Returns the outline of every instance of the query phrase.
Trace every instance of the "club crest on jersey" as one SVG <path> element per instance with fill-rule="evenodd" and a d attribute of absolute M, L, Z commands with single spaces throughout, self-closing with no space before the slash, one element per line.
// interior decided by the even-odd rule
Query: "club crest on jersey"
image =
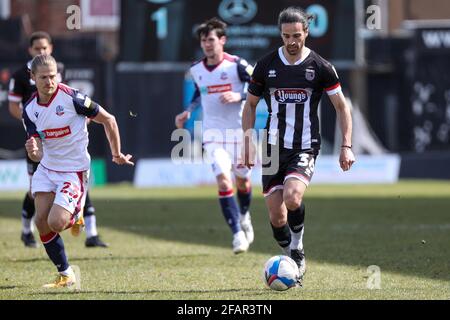
<path fill-rule="evenodd" d="M 223 80 L 227 80 L 228 78 L 228 76 L 226 72 L 222 72 L 220 79 Z"/>
<path fill-rule="evenodd" d="M 315 78 L 315 70 L 313 69 L 306 69 L 305 74 L 305 76 L 306 80 L 311 81 Z"/>
<path fill-rule="evenodd" d="M 277 102 L 282 103 L 305 103 L 308 99 L 308 92 L 302 89 L 278 89 L 274 91 L 274 96 Z"/>
<path fill-rule="evenodd" d="M 59 104 L 56 108 L 56 113 L 58 116 L 62 116 L 64 113 L 64 107 L 60 105 Z"/>

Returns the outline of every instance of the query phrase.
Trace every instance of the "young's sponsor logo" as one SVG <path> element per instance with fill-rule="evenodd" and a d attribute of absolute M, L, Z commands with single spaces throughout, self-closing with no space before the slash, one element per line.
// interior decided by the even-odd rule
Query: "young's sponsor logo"
<path fill-rule="evenodd" d="M 278 89 L 274 91 L 274 96 L 277 102 L 282 103 L 305 103 L 308 99 L 308 94 L 306 90 L 300 89 Z"/>

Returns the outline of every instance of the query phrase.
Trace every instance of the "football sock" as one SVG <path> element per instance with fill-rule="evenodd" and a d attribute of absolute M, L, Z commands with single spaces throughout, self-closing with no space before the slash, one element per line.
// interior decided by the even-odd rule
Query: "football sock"
<path fill-rule="evenodd" d="M 247 190 L 239 190 L 238 188 L 238 194 L 237 192 L 240 209 L 240 211 L 242 215 L 245 215 L 249 209 L 252 197 L 252 189 L 250 188 Z"/>
<path fill-rule="evenodd" d="M 234 197 L 234 193 L 232 189 L 227 191 L 219 191 L 219 199 L 222 210 L 223 215 L 227 223 L 230 227 L 233 233 L 234 234 L 241 231 L 240 221 L 239 218 L 239 214 L 240 214 L 236 199 Z"/>
<path fill-rule="evenodd" d="M 33 218 L 35 211 L 34 199 L 29 196 L 28 192 L 27 192 L 23 201 L 22 210 L 22 232 L 27 234 L 33 232 L 32 216 Z"/>
<path fill-rule="evenodd" d="M 89 215 L 84 217 L 85 225 L 86 236 L 89 238 L 90 237 L 97 236 L 98 234 L 96 226 L 96 216 L 92 214 Z"/>
<path fill-rule="evenodd" d="M 96 226 L 96 222 L 95 209 L 92 204 L 89 195 L 87 192 L 86 197 L 84 209 L 84 213 L 85 227 L 86 235 L 89 239 L 89 237 L 97 236 L 98 234 Z"/>
<path fill-rule="evenodd" d="M 21 219 L 22 221 L 22 231 L 24 234 L 28 234 L 33 232 L 34 228 L 32 221 L 32 219 L 24 218 L 23 215 Z"/>
<path fill-rule="evenodd" d="M 74 272 L 71 266 L 69 266 L 66 270 L 59 272 L 61 275 L 68 276 L 72 274 L 74 274 Z"/>
<path fill-rule="evenodd" d="M 272 229 L 273 231 L 273 235 L 279 245 L 283 248 L 285 248 L 289 246 L 291 242 L 291 234 L 289 228 L 287 224 L 281 227 L 276 227 L 271 224 Z"/>
<path fill-rule="evenodd" d="M 303 250 L 303 238 L 304 228 L 305 210 L 305 206 L 303 202 L 302 202 L 299 208 L 295 210 L 288 210 L 288 222 L 291 234 L 292 240 L 290 247 L 292 249 L 296 249 Z"/>
<path fill-rule="evenodd" d="M 88 212 L 91 207 L 93 211 L 92 212 L 92 215 L 95 211 L 95 209 L 92 204 L 89 193 L 88 191 L 86 194 L 86 196 L 84 208 L 84 216 L 88 216 Z"/>
<path fill-rule="evenodd" d="M 69 267 L 68 261 L 65 253 L 64 244 L 62 239 L 59 234 L 54 232 L 50 232 L 49 234 L 45 235 L 40 235 L 41 240 L 49 257 L 54 264 L 57 268 L 58 272 L 66 271 Z"/>

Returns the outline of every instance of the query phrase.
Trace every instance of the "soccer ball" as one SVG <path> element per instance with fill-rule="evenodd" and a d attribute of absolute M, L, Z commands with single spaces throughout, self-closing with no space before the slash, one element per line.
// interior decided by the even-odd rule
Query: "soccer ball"
<path fill-rule="evenodd" d="M 281 255 L 271 257 L 265 264 L 264 269 L 264 282 L 270 289 L 278 291 L 284 291 L 295 286 L 300 276 L 299 270 L 297 265 L 294 260 L 287 256 Z"/>

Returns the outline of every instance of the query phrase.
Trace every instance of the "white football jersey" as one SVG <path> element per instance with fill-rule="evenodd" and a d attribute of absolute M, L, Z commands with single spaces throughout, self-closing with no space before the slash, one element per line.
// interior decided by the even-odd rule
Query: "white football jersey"
<path fill-rule="evenodd" d="M 94 102 L 88 97 L 78 92 L 78 90 L 71 88 L 63 84 L 59 84 L 57 89 L 47 104 L 42 104 L 38 102 L 38 95 L 36 92 L 24 108 L 23 117 L 28 135 L 40 138 L 43 144 L 43 157 L 41 161 L 41 165 L 50 170 L 61 172 L 76 172 L 85 171 L 90 169 L 90 156 L 87 151 L 88 141 L 87 121 L 86 117 L 95 117 L 99 111 L 99 105 Z"/>
<path fill-rule="evenodd" d="M 246 61 L 234 56 L 225 53 L 223 61 L 216 66 L 212 67 L 206 66 L 206 59 L 201 60 L 193 64 L 190 69 L 190 72 L 201 98 L 201 103 L 203 110 L 203 143 L 208 143 L 213 139 L 217 142 L 225 142 L 224 138 L 219 141 L 220 137 L 226 138 L 226 129 L 241 129 L 241 120 L 244 101 L 229 104 L 225 104 L 220 101 L 221 94 L 228 91 L 235 92 L 244 93 L 244 86 L 250 79 L 252 68 Z M 236 136 L 241 137 L 241 133 Z"/>

